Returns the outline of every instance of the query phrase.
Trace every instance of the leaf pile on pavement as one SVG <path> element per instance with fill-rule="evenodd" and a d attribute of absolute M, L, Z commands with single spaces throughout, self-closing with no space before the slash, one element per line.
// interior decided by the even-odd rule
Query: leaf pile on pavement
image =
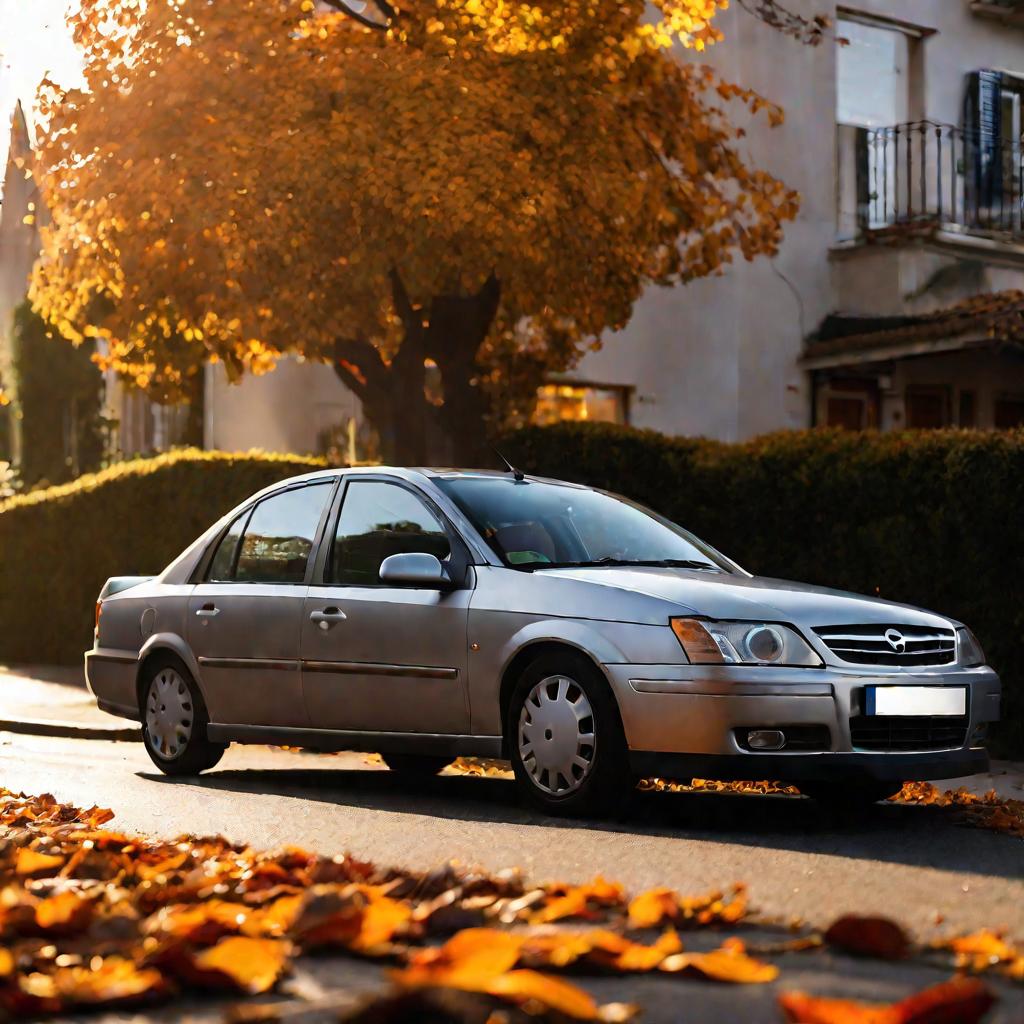
<path fill-rule="evenodd" d="M 1024 838 L 1024 800 L 1000 797 L 993 789 L 981 796 L 962 788 L 956 790 L 942 791 L 932 784 L 925 782 L 905 783 L 899 794 L 890 799 L 896 802 L 942 807 L 953 807 L 962 811 L 964 821 L 972 826 L 1005 833 Z"/>
<path fill-rule="evenodd" d="M 252 997 L 279 991 L 297 956 L 329 950 L 389 963 L 393 994 L 345 1019 L 391 1021 L 395 1006 L 429 1011 L 444 989 L 473 995 L 463 1016 L 439 1017 L 459 1021 L 491 1020 L 487 1007 L 504 1006 L 501 1017 L 517 1021 L 520 1008 L 545 1020 L 628 1020 L 636 1008 L 615 1004 L 602 1006 L 564 974 L 648 974 L 752 985 L 772 982 L 780 975 L 768 949 L 754 949 L 735 935 L 717 938 L 717 948 L 693 950 L 682 937 L 695 930 L 736 930 L 755 922 L 744 886 L 694 897 L 659 887 L 631 898 L 619 884 L 599 877 L 583 885 L 528 886 L 516 870 L 489 874 L 450 864 L 429 872 L 383 869 L 347 856 L 325 857 L 294 848 L 266 854 L 218 837 L 154 841 L 106 829 L 113 812 L 60 805 L 52 796 L 26 797 L 0 789 L 0 1019 L 36 1017 L 89 1008 L 134 1006 L 204 990 Z M 773 952 L 815 949 L 824 944 L 883 959 L 924 953 L 968 972 L 995 971 L 1009 979 L 1024 980 L 1022 952 L 995 933 L 977 933 L 918 951 L 895 924 L 877 919 L 844 918 L 822 935 L 806 933 Z M 275 1008 L 241 1006 L 237 1020 L 277 1019 Z M 877 1017 L 884 1024 L 920 1024 L 930 1017 Z M 793 1008 L 818 1005 L 793 996 L 781 1006 L 795 1020 Z M 805 1019 L 858 1022 L 876 1017 L 824 1017 Z M 942 1020 L 979 1020 L 962 1014 Z"/>
<path fill-rule="evenodd" d="M 796 787 L 768 780 L 756 781 L 729 781 L 694 779 L 687 781 L 675 781 L 658 778 L 649 778 L 641 781 L 638 788 L 642 791 L 659 792 L 684 792 L 731 793 L 743 795 L 776 795 L 801 796 L 800 792 Z"/>

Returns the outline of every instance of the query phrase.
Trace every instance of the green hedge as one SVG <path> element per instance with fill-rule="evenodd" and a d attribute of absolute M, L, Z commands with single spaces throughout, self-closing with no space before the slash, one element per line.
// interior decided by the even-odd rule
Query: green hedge
<path fill-rule="evenodd" d="M 603 424 L 567 424 L 521 431 L 502 441 L 501 450 L 524 471 L 577 481 L 623 493 L 668 515 L 759 575 L 827 585 L 925 607 L 964 621 L 974 629 L 1004 684 L 1003 720 L 991 744 L 995 752 L 1024 755 L 1024 432 L 939 431 L 867 434 L 822 430 L 773 434 L 740 445 L 679 438 Z"/>
<path fill-rule="evenodd" d="M 218 518 L 252 493 L 279 480 L 324 466 L 324 462 L 297 457 L 182 450 L 152 458 L 125 462 L 66 484 L 19 495 L 0 504 L 0 662 L 77 663 L 91 643 L 93 609 L 100 587 L 110 575 L 157 574 Z"/>

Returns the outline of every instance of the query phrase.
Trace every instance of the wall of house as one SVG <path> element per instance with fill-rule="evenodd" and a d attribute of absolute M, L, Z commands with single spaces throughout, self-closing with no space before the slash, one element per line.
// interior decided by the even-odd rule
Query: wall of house
<path fill-rule="evenodd" d="M 330 366 L 288 358 L 282 360 L 271 374 L 257 377 L 247 376 L 237 383 L 231 383 L 222 365 L 207 366 L 204 447 L 235 451 L 256 448 L 271 452 L 323 453 L 329 431 L 339 431 L 333 441 L 346 454 L 347 441 L 345 429 L 350 421 L 361 419 L 361 406 L 357 398 L 341 384 Z"/>
<path fill-rule="evenodd" d="M 606 337 L 602 351 L 587 356 L 572 376 L 634 386 L 631 423 L 675 434 L 692 434 L 734 440 L 775 429 L 806 425 L 809 401 L 805 377 L 795 366 L 806 335 L 831 308 L 831 287 L 825 254 L 834 237 L 834 58 L 829 41 L 814 49 L 784 37 L 734 5 L 720 16 L 726 41 L 706 56 L 724 79 L 748 85 L 786 108 L 786 123 L 773 131 L 760 118 L 752 125 L 745 147 L 753 161 L 801 192 L 803 206 L 796 222 L 787 226 L 782 250 L 774 260 L 738 261 L 719 276 L 674 289 L 650 289 L 636 308 L 632 322 L 623 332 Z M 816 14 L 822 4 L 794 3 Z"/>
<path fill-rule="evenodd" d="M 1024 253 L 1006 256 L 982 245 L 972 248 L 921 245 L 891 249 L 837 246 L 835 45 L 830 39 L 812 49 L 777 34 L 734 5 L 719 21 L 727 40 L 711 52 L 711 61 L 723 76 L 753 87 L 785 108 L 788 122 L 781 129 L 752 131 L 748 146 L 753 159 L 802 192 L 802 208 L 776 259 L 736 265 L 719 278 L 645 296 L 628 328 L 582 362 L 575 377 L 634 385 L 632 423 L 673 433 L 702 434 L 727 440 L 741 439 L 769 430 L 807 425 L 811 414 L 807 380 L 795 366 L 805 338 L 829 311 L 876 316 L 925 312 L 984 291 L 1024 287 Z M 910 48 L 908 116 L 960 123 L 966 73 L 985 67 L 1024 73 L 1024 31 L 974 16 L 964 0 L 858 0 L 844 7 L 914 25 L 928 32 Z M 804 14 L 837 14 L 837 4 L 811 0 L 789 5 Z"/>

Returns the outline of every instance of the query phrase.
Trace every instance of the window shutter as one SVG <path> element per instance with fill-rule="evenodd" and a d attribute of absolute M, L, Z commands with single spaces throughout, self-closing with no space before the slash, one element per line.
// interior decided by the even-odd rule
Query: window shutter
<path fill-rule="evenodd" d="M 1002 125 L 1001 102 L 1003 76 L 1001 72 L 990 70 L 979 70 L 968 75 L 964 111 L 964 137 L 966 185 L 969 210 L 978 216 L 984 211 L 989 216 L 993 207 L 999 204 L 1002 196 Z"/>

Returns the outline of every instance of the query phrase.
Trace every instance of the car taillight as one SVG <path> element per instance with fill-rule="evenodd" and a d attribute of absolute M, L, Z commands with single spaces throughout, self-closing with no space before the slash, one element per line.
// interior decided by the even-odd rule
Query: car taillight
<path fill-rule="evenodd" d="M 102 601 L 97 599 L 95 606 L 95 616 L 94 635 L 98 640 L 99 634 L 100 621 L 102 610 Z"/>

